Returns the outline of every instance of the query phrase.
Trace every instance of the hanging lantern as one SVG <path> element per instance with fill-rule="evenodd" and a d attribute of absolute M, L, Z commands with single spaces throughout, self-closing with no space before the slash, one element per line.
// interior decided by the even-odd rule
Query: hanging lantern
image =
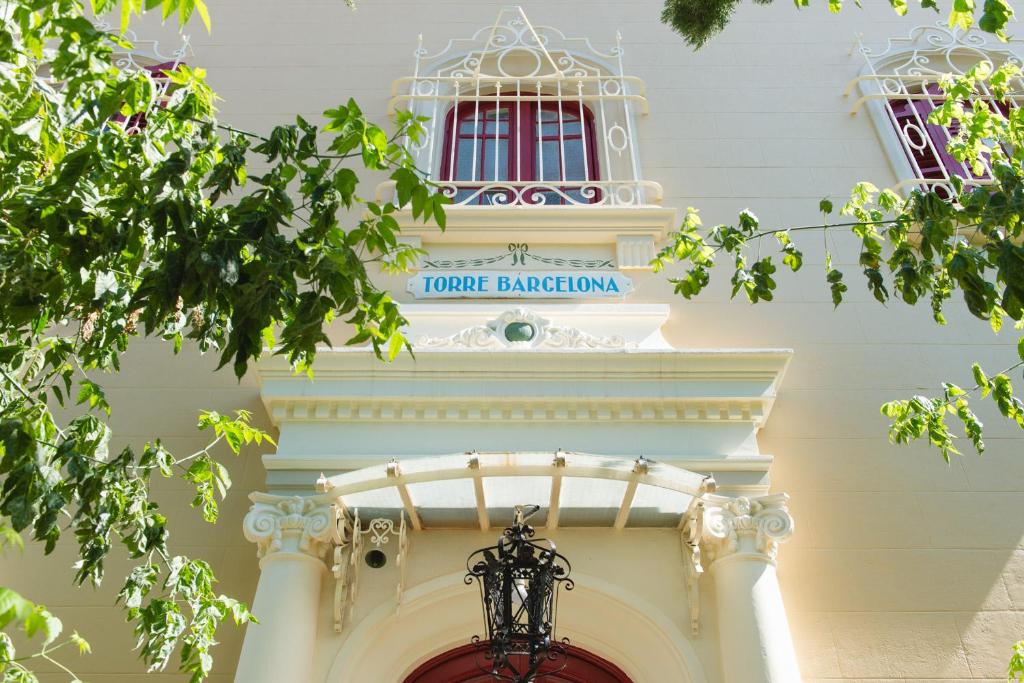
<path fill-rule="evenodd" d="M 574 583 L 569 577 L 571 566 L 567 559 L 556 551 L 554 543 L 545 539 L 532 540 L 535 532 L 525 521 L 539 510 L 539 506 L 515 506 L 513 526 L 504 530 L 497 545 L 475 551 L 467 560 L 466 584 L 475 582 L 479 585 L 487 633 L 485 641 L 474 635 L 473 641 L 478 647 L 478 663 L 481 669 L 498 680 L 527 683 L 564 669 L 567 640 L 559 641 L 554 636 L 558 593 L 561 587 L 571 591 Z"/>

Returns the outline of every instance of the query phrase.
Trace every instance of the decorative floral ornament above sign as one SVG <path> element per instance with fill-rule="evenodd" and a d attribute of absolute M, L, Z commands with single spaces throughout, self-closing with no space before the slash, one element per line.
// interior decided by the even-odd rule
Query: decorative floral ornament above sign
<path fill-rule="evenodd" d="M 473 326 L 446 337 L 421 336 L 415 340 L 415 347 L 422 348 L 507 349 L 512 350 L 557 349 L 624 349 L 636 346 L 619 336 L 605 337 L 588 334 L 576 328 L 556 326 L 535 313 L 523 308 L 517 308 L 506 312 L 484 325 Z"/>
<path fill-rule="evenodd" d="M 550 266 L 592 269 L 597 268 L 605 268 L 612 269 L 616 267 L 610 259 L 584 259 L 540 256 L 529 252 L 529 245 L 525 243 L 509 243 L 506 252 L 495 256 L 453 259 L 449 260 L 439 259 L 427 259 L 423 261 L 424 268 L 447 270 L 451 269 L 474 268 L 500 263 L 509 259 L 512 266 L 527 266 L 527 259 Z"/>

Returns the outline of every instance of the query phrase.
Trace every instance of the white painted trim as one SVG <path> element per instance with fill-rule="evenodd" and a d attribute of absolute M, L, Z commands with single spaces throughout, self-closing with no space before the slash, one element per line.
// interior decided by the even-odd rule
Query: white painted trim
<path fill-rule="evenodd" d="M 469 610 L 466 619 L 443 630 L 425 630 L 421 626 L 428 617 L 418 613 L 432 611 L 439 604 L 463 597 L 468 591 L 475 600 L 477 594 L 463 583 L 464 572 L 456 572 L 423 583 L 406 591 L 401 616 L 396 616 L 393 604 L 386 603 L 377 607 L 359 622 L 338 649 L 323 680 L 335 683 L 366 683 L 365 679 L 353 678 L 362 674 L 358 662 L 376 657 L 375 645 L 387 648 L 387 659 L 379 659 L 383 674 L 393 677 L 378 679 L 400 681 L 420 664 L 441 653 L 469 642 L 469 637 L 480 630 L 478 610 Z M 644 633 L 633 633 L 628 641 L 633 645 L 626 651 L 621 644 L 597 635 L 595 626 L 581 619 L 574 622 L 568 609 L 559 614 L 560 634 L 568 636 L 575 644 L 611 661 L 624 670 L 635 683 L 708 683 L 703 666 L 692 645 L 674 621 L 661 609 L 622 587 L 590 575 L 574 572 L 576 586 L 572 598 L 585 597 L 605 602 L 604 615 L 612 615 L 617 611 L 627 612 L 647 627 Z M 674 667 L 652 672 L 647 660 L 649 651 L 654 651 L 673 661 Z M 649 649 L 642 652 L 636 650 L 636 644 Z"/>
<path fill-rule="evenodd" d="M 358 456 L 341 459 L 335 454 L 324 454 L 282 458 L 272 453 L 261 455 L 264 469 L 278 471 L 308 470 L 317 472 L 348 471 L 386 463 L 391 460 L 408 457 L 405 453 L 374 456 Z M 672 459 L 661 457 L 657 461 L 697 472 L 768 472 L 774 460 L 774 455 L 763 455 L 732 457 L 724 455 L 720 458 L 684 458 Z M 614 454 L 609 457 L 635 459 L 636 455 L 622 454 Z"/>
<path fill-rule="evenodd" d="M 394 216 L 402 226 L 402 235 L 420 237 L 426 249 L 431 244 L 458 243 L 488 243 L 522 241 L 532 244 L 616 244 L 620 236 L 648 236 L 661 243 L 677 225 L 676 209 L 653 206 L 621 208 L 576 206 L 525 207 L 461 206 L 446 208 L 446 229 L 442 233 L 434 223 L 415 222 L 409 212 L 396 212 Z"/>

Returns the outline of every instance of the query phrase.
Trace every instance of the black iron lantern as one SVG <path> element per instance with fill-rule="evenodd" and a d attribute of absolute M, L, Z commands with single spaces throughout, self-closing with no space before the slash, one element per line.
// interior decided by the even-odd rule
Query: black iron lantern
<path fill-rule="evenodd" d="M 479 667 L 497 680 L 527 683 L 564 669 L 567 639 L 558 642 L 554 633 L 559 589 L 572 590 L 573 582 L 569 577 L 571 566 L 567 559 L 556 551 L 554 543 L 546 539 L 533 540 L 534 529 L 525 522 L 540 506 L 516 506 L 513 526 L 504 530 L 497 545 L 475 551 L 467 560 L 466 584 L 476 581 L 480 589 L 486 629 L 486 640 L 474 635 L 473 642 L 477 644 Z"/>

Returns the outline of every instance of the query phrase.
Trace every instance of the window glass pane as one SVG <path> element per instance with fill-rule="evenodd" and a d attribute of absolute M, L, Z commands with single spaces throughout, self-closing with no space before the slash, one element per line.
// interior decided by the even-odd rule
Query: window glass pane
<path fill-rule="evenodd" d="M 560 156 L 559 140 L 548 140 L 540 143 L 542 149 L 537 153 L 543 155 L 543 174 L 542 178 L 545 180 L 561 179 Z M 539 165 L 540 159 L 537 160 Z"/>
<path fill-rule="evenodd" d="M 478 177 L 482 179 L 493 180 L 508 180 L 508 158 L 507 154 L 508 140 L 500 137 L 497 141 L 498 158 L 497 169 L 497 176 L 495 176 L 495 138 L 488 138 L 483 141 L 484 147 L 484 151 L 483 166 Z"/>
<path fill-rule="evenodd" d="M 583 180 L 586 178 L 584 171 L 583 147 L 581 139 L 574 139 L 564 141 L 565 159 L 565 166 L 566 178 L 570 180 Z"/>
<path fill-rule="evenodd" d="M 496 127 L 499 135 L 508 135 L 509 111 L 505 107 L 500 110 L 490 109 L 482 114 L 481 130 L 484 130 L 488 136 L 494 136 Z"/>
<path fill-rule="evenodd" d="M 463 139 L 458 141 L 455 180 L 467 180 L 472 179 L 472 165 L 473 149 L 474 145 L 472 140 Z"/>

